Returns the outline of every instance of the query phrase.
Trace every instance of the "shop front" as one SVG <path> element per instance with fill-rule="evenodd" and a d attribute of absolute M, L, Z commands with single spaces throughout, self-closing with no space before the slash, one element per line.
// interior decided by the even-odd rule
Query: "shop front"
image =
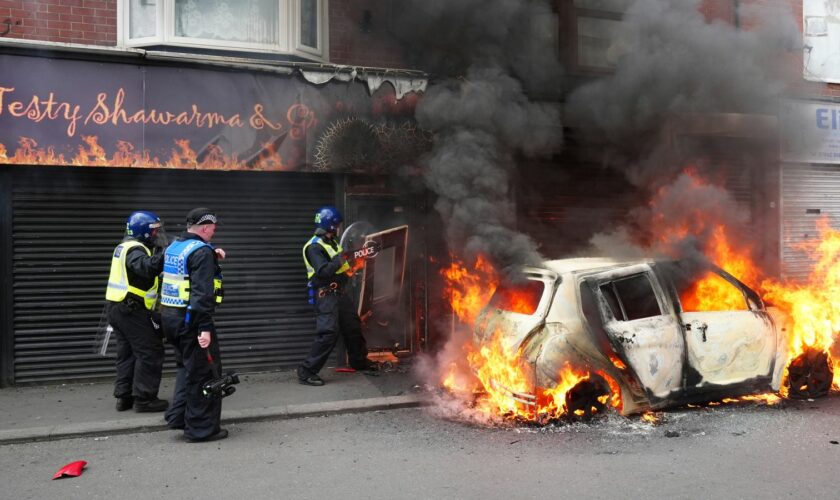
<path fill-rule="evenodd" d="M 185 213 L 195 206 L 211 206 L 222 219 L 214 243 L 225 249 L 225 299 L 217 317 L 227 366 L 247 372 L 294 367 L 309 348 L 314 330 L 301 259 L 301 246 L 311 234 L 313 213 L 320 205 L 333 204 L 347 210 L 349 224 L 369 199 L 394 199 L 386 177 L 393 167 L 411 162 L 423 148 L 425 140 L 413 122 L 413 107 L 426 82 L 420 75 L 348 75 L 339 68 L 207 64 L 194 61 L 156 63 L 131 56 L 17 53 L 0 55 L 0 279 L 5 284 L 0 304 L 0 382 L 4 385 L 87 379 L 111 375 L 114 361 L 95 353 L 94 339 L 101 317 L 110 253 L 122 236 L 126 216 L 134 210 L 152 210 L 161 216 L 171 237 L 183 230 Z M 382 342 L 417 348 L 416 329 L 406 327 Z M 407 221 L 415 220 L 414 203 L 401 199 L 389 208 Z M 412 281 L 405 280 L 404 310 L 411 315 Z M 406 316 L 401 324 L 411 326 L 413 316 Z M 365 183 L 377 186 L 375 190 L 359 189 Z"/>

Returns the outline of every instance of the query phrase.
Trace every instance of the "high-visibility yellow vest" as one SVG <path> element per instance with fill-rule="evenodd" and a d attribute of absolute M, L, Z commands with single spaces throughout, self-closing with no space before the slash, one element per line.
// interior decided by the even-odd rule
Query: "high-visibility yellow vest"
<path fill-rule="evenodd" d="M 132 294 L 143 300 L 146 309 L 150 310 L 154 309 L 158 296 L 158 279 L 156 276 L 150 289 L 145 290 L 132 286 L 128 280 L 128 275 L 126 267 L 126 256 L 132 248 L 139 246 L 143 248 L 147 255 L 151 256 L 151 250 L 140 242 L 135 240 L 128 240 L 118 245 L 113 253 L 112 258 L 110 274 L 106 291 L 106 299 L 115 302 L 122 302 L 126 297 L 128 293 Z"/>
<path fill-rule="evenodd" d="M 308 260 L 306 254 L 306 249 L 313 244 L 318 244 L 325 249 L 330 259 L 341 253 L 343 251 L 341 245 L 337 244 L 335 249 L 324 241 L 321 237 L 316 235 L 306 242 L 303 248 L 303 257 L 307 272 L 307 279 L 311 279 L 315 274 L 316 270 L 312 266 Z M 345 261 L 344 264 L 336 271 L 335 275 L 340 275 L 345 273 L 350 270 L 350 265 Z"/>
<path fill-rule="evenodd" d="M 189 306 L 190 290 L 189 276 L 187 272 L 187 260 L 193 252 L 204 246 L 208 246 L 213 249 L 212 245 L 196 239 L 188 239 L 184 240 L 177 240 L 166 248 L 164 258 L 163 281 L 161 297 L 161 304 L 168 307 L 185 308 Z M 215 301 L 218 304 L 222 302 L 223 294 L 221 270 L 217 264 L 213 282 Z"/>

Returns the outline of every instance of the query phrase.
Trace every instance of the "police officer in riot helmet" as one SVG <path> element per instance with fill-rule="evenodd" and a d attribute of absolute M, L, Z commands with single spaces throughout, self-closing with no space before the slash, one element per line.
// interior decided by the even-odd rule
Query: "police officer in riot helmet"
<path fill-rule="evenodd" d="M 158 398 L 164 355 L 162 337 L 159 333 L 159 321 L 155 321 L 158 292 L 158 279 L 163 267 L 163 253 L 159 250 L 165 246 L 166 239 L 161 219 L 152 212 L 136 211 L 129 216 L 126 223 L 125 237 L 112 254 L 111 268 L 106 293 L 108 322 L 113 329 L 117 344 L 116 377 L 113 395 L 117 398 L 116 409 L 121 412 L 133 408 L 139 412 L 157 412 L 166 410 L 168 403 Z"/>
<path fill-rule="evenodd" d="M 167 339 L 174 347 L 178 369 L 172 405 L 165 415 L 167 425 L 174 429 L 183 429 L 186 441 L 191 443 L 212 441 L 227 438 L 228 432 L 220 427 L 221 409 L 221 397 L 207 397 L 202 392 L 202 385 L 218 376 L 221 371 L 221 363 L 219 341 L 214 321 L 215 308 L 222 300 L 222 276 L 218 260 L 224 258 L 225 252 L 210 245 L 216 230 L 217 218 L 214 212 L 206 208 L 195 208 L 186 217 L 187 228 L 165 251 L 164 273 L 161 297 L 163 329 Z"/>
<path fill-rule="evenodd" d="M 297 375 L 301 384 L 313 386 L 321 386 L 325 383 L 318 373 L 326 362 L 338 339 L 339 333 L 343 338 L 347 349 L 350 365 L 357 370 L 371 371 L 376 365 L 367 359 L 367 346 L 361 330 L 361 322 L 352 299 L 346 292 L 346 286 L 349 278 L 350 266 L 337 239 L 340 226 L 343 221 L 341 213 L 333 206 L 324 206 L 318 210 L 315 216 L 316 233 L 303 246 L 303 257 L 307 272 L 310 295 L 310 302 L 314 307 L 316 319 L 316 336 L 308 355 L 297 369 Z"/>

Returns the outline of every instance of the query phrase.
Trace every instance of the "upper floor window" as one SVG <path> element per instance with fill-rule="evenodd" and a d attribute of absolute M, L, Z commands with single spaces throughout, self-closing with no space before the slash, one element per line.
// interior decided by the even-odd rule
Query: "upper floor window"
<path fill-rule="evenodd" d="M 121 0 L 120 5 L 120 39 L 125 46 L 138 47 L 160 45 L 257 52 L 283 53 L 319 60 L 327 60 L 327 18 L 328 0 Z"/>
<path fill-rule="evenodd" d="M 621 45 L 618 40 L 621 31 L 623 14 L 630 6 L 632 0 L 573 0 L 566 3 L 565 28 L 569 35 L 568 42 L 569 57 L 571 65 L 583 70 L 608 71 L 613 69 L 622 53 Z"/>

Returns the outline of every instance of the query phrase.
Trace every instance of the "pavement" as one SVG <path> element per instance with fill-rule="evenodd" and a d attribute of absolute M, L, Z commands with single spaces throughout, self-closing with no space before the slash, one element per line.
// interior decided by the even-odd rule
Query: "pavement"
<path fill-rule="evenodd" d="M 299 384 L 294 371 L 242 374 L 235 393 L 223 399 L 222 424 L 264 420 L 297 418 L 413 407 L 424 405 L 423 392 L 407 366 L 403 365 L 379 372 L 374 376 L 357 373 L 341 373 L 330 367 L 324 368 L 320 374 L 327 384 L 318 388 Z M 4 388 L 0 390 L 0 445 L 15 443 L 166 430 L 163 413 L 137 413 L 133 410 L 116 412 L 112 380 L 86 383 Z M 171 400 L 175 378 L 165 374 L 158 397 Z"/>

